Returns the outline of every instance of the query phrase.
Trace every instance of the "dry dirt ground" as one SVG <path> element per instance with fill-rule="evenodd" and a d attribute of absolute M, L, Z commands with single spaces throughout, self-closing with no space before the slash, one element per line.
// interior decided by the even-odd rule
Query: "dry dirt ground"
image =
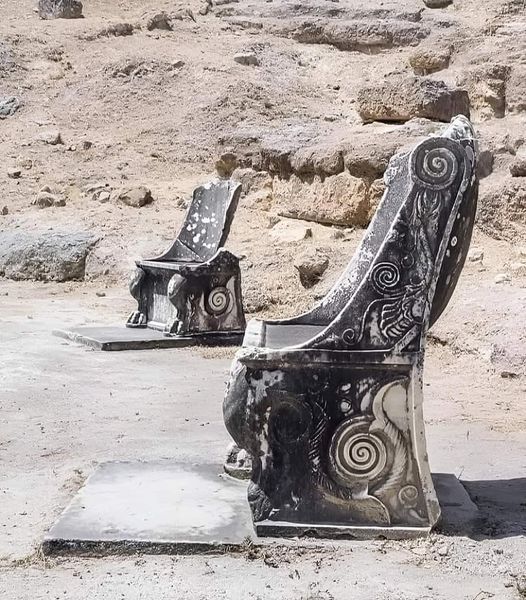
<path fill-rule="evenodd" d="M 39 541 L 87 475 L 103 460 L 174 458 L 197 461 L 204 453 L 221 462 L 228 439 L 222 424 L 221 403 L 232 350 L 171 350 L 107 354 L 88 351 L 50 336 L 51 329 L 64 325 L 122 322 L 133 306 L 124 283 L 134 259 L 163 249 L 174 237 L 192 187 L 213 177 L 215 158 L 231 149 L 243 164 L 280 160 L 298 148 L 328 143 L 329 150 L 356 138 L 362 146 L 399 133 L 399 124 L 362 125 L 355 104 L 358 87 L 393 74 L 411 72 L 407 62 L 413 46 L 350 51 L 327 44 L 303 44 L 286 31 L 293 18 L 317 15 L 323 20 L 339 10 L 419 13 L 424 4 L 419 0 L 392 2 L 269 2 L 244 0 L 214 7 L 207 15 L 199 15 L 200 2 L 84 0 L 84 20 L 39 21 L 34 0 L 0 0 L 0 97 L 18 96 L 24 104 L 14 116 L 0 121 L 0 210 L 0 231 L 72 230 L 92 232 L 101 238 L 86 267 L 87 281 L 62 283 L 0 280 L 0 597 L 9 600 L 44 599 L 263 598 L 304 599 L 453 600 L 518 599 L 526 597 L 526 322 L 526 293 L 525 178 L 510 178 L 509 165 L 524 150 L 526 105 L 520 104 L 526 42 L 526 9 L 523 1 L 457 0 L 446 10 L 422 12 L 422 25 L 432 31 L 426 44 L 451 44 L 453 51 L 450 68 L 435 75 L 452 86 L 473 69 L 492 61 L 510 66 L 506 113 L 500 118 L 473 117 L 482 147 L 494 156 L 493 172 L 481 182 L 481 209 L 472 247 L 483 252 L 482 260 L 468 261 L 450 306 L 430 334 L 426 370 L 426 420 L 432 469 L 460 476 L 479 506 L 482 518 L 475 533 L 439 531 L 425 541 L 331 544 L 303 550 L 300 544 L 258 552 L 248 549 L 236 556 L 148 557 L 44 560 L 38 553 Z M 363 232 L 311 223 L 312 238 L 292 243 L 276 241 L 269 229 L 277 220 L 272 194 L 255 190 L 242 198 L 228 246 L 242 256 L 246 308 L 259 316 L 294 314 L 309 305 L 335 280 Z M 111 187 L 147 184 L 156 200 L 142 209 L 96 200 L 83 191 L 98 181 Z M 305 291 L 292 264 L 299 254 L 314 247 L 328 256 L 331 264 L 319 284 Z M 185 9 L 173 31 L 145 30 L 148 14 Z M 31 202 L 44 184 L 66 200 L 66 206 L 37 209 Z M 256 69 L 233 62 L 235 52 L 254 51 L 261 63 Z M 126 36 L 108 35 L 107 29 L 118 22 L 142 26 Z M 65 143 L 54 146 L 39 141 L 40 133 L 58 128 Z M 417 136 L 430 124 L 417 119 L 407 129 Z M 7 178 L 7 170 L 21 167 L 20 179 Z"/>

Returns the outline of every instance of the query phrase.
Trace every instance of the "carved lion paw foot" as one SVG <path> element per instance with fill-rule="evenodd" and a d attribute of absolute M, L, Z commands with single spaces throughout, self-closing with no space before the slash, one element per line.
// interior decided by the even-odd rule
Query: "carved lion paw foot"
<path fill-rule="evenodd" d="M 126 327 L 135 328 L 145 328 L 147 325 L 147 321 L 146 317 L 142 312 L 138 311 L 133 311 L 128 318 L 126 325 Z"/>
<path fill-rule="evenodd" d="M 247 480 L 251 478 L 253 467 L 252 462 L 252 458 L 246 450 L 240 448 L 235 444 L 233 444 L 229 447 L 226 461 L 224 464 L 224 469 L 227 474 L 237 479 Z"/>

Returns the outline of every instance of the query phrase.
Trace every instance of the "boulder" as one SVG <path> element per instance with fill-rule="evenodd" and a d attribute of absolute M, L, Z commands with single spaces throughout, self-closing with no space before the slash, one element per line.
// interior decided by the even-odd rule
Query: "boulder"
<path fill-rule="evenodd" d="M 367 184 L 362 180 L 351 175 L 347 171 L 324 179 L 317 175 L 306 181 L 295 175 L 287 179 L 275 178 L 273 186 L 274 207 L 281 216 L 328 224 L 351 226 L 364 226 L 368 224 L 369 204 L 369 190 Z"/>
<path fill-rule="evenodd" d="M 301 284 L 306 288 L 312 287 L 318 282 L 329 266 L 329 258 L 317 249 L 305 252 L 294 261 L 294 268 L 298 271 Z"/>
<path fill-rule="evenodd" d="M 132 207 L 139 208 L 149 204 L 154 201 L 151 190 L 144 186 L 137 186 L 139 187 L 126 188 L 122 188 L 115 193 L 116 201 Z"/>
<path fill-rule="evenodd" d="M 78 0 L 39 0 L 38 9 L 40 18 L 45 19 L 50 19 L 63 18 L 67 19 L 80 18 L 82 17 L 83 4 Z"/>
<path fill-rule="evenodd" d="M 231 152 L 224 152 L 215 163 L 215 167 L 217 172 L 220 177 L 225 178 L 229 178 L 238 166 L 238 159 L 235 153 Z"/>
<path fill-rule="evenodd" d="M 339 20 L 329 19 L 312 19 L 298 21 L 288 20 L 287 25 L 278 25 L 275 29 L 275 33 L 290 37 L 300 42 L 310 44 L 326 44 L 334 46 L 340 50 L 364 52 L 368 53 L 396 47 L 417 45 L 420 41 L 428 36 L 431 30 L 419 23 L 406 21 L 401 19 L 359 19 Z"/>
<path fill-rule="evenodd" d="M 0 274 L 11 279 L 22 280 L 32 279 L 46 281 L 63 281 L 83 279 L 85 274 L 85 265 L 88 254 L 98 241 L 96 237 L 86 232 L 58 232 L 48 231 L 31 233 L 15 231 L 0 232 Z"/>
<path fill-rule="evenodd" d="M 404 122 L 415 117 L 422 117 L 433 120 L 448 122 L 456 115 L 461 114 L 469 117 L 470 113 L 468 92 L 462 89 L 449 87 L 442 81 L 418 77 L 400 78 L 396 77 L 376 85 L 365 86 L 357 94 L 357 111 L 364 122 L 379 121 Z"/>
<path fill-rule="evenodd" d="M 526 64 L 516 63 L 512 67 L 506 87 L 506 108 L 508 112 L 518 113 L 526 111 L 526 95 L 524 91 L 524 83 L 526 80 Z"/>

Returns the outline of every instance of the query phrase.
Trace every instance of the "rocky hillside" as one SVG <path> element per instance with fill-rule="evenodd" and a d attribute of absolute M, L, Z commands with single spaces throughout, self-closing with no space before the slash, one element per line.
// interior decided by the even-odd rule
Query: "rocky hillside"
<path fill-rule="evenodd" d="M 80 278 L 124 282 L 133 260 L 164 248 L 174 237 L 193 186 L 217 175 L 241 179 L 245 194 L 233 227 L 229 246 L 246 257 L 243 263 L 248 310 L 296 310 L 321 294 L 349 258 L 350 249 L 368 222 L 383 191 L 382 177 L 392 153 L 437 130 L 457 112 L 472 116 L 481 142 L 479 229 L 496 239 L 519 245 L 526 239 L 526 7 L 523 0 L 370 0 L 314 0 L 304 3 L 287 0 L 193 0 L 189 2 L 84 0 L 83 18 L 40 19 L 36 0 L 3 0 L 0 4 L 0 142 L 3 159 L 0 171 L 0 272 L 11 278 L 63 279 Z M 524 257 L 505 255 L 513 276 L 524 276 Z"/>

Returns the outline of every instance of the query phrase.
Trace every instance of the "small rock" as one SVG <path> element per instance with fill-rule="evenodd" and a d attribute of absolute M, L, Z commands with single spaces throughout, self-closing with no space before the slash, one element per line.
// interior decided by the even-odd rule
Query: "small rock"
<path fill-rule="evenodd" d="M 38 9 L 40 18 L 45 19 L 52 19 L 63 18 L 65 19 L 82 18 L 83 3 L 78 0 L 39 0 Z"/>
<path fill-rule="evenodd" d="M 105 297 L 106 295 L 106 293 L 102 291 L 97 291 L 96 294 L 97 297 Z"/>
<path fill-rule="evenodd" d="M 518 373 L 514 371 L 506 370 L 504 370 L 500 372 L 500 376 L 503 378 L 509 379 L 513 379 L 519 377 L 519 373 Z"/>
<path fill-rule="evenodd" d="M 1 210 L 1 214 L 4 216 L 8 215 L 9 211 L 7 206 L 3 206 L 3 208 Z"/>
<path fill-rule="evenodd" d="M 238 167 L 238 158 L 234 153 L 230 152 L 224 152 L 219 158 L 214 165 L 219 176 L 223 178 L 230 178 L 235 169 Z"/>
<path fill-rule="evenodd" d="M 473 262 L 482 262 L 484 257 L 484 251 L 481 249 L 477 248 L 473 248 L 469 251 L 468 256 L 468 261 Z"/>
<path fill-rule="evenodd" d="M 511 278 L 509 274 L 505 273 L 501 273 L 496 275 L 494 280 L 496 284 L 499 284 L 512 281 L 511 280 Z"/>
<path fill-rule="evenodd" d="M 211 8 L 211 6 L 210 1 L 204 2 L 201 6 L 198 11 L 199 14 L 203 16 L 207 15 Z"/>
<path fill-rule="evenodd" d="M 20 169 L 14 168 L 13 169 L 9 169 L 7 172 L 7 176 L 12 179 L 17 179 L 21 177 L 22 172 Z"/>
<path fill-rule="evenodd" d="M 34 164 L 32 159 L 28 158 L 20 157 L 18 157 L 16 161 L 17 166 L 23 169 L 28 170 L 32 169 L 33 165 Z"/>
<path fill-rule="evenodd" d="M 258 58 L 255 53 L 251 52 L 242 52 L 234 55 L 234 61 L 242 65 L 249 66 L 257 66 L 260 64 Z"/>
<path fill-rule="evenodd" d="M 111 198 L 111 193 L 106 190 L 102 190 L 95 194 L 94 194 L 93 198 L 97 200 L 101 203 L 105 203 L 109 202 Z"/>
<path fill-rule="evenodd" d="M 22 105 L 21 101 L 15 97 L 9 97 L 5 98 L 0 98 L 0 119 L 4 119 L 11 116 L 15 114 L 16 112 Z"/>
<path fill-rule="evenodd" d="M 139 186 L 132 188 L 123 188 L 117 192 L 116 197 L 117 201 L 132 207 L 138 208 L 149 204 L 154 201 L 151 190 L 144 186 Z"/>
<path fill-rule="evenodd" d="M 60 131 L 56 130 L 47 130 L 39 134 L 38 139 L 43 142 L 50 145 L 55 145 L 62 144 L 62 137 Z"/>
<path fill-rule="evenodd" d="M 449 66 L 451 55 L 451 51 L 449 48 L 445 49 L 435 48 L 429 48 L 425 49 L 417 49 L 409 58 L 409 62 L 413 70 L 416 75 L 427 75 L 445 69 Z"/>
<path fill-rule="evenodd" d="M 512 163 L 509 168 L 510 174 L 514 177 L 526 177 L 526 157 L 517 157 Z"/>
<path fill-rule="evenodd" d="M 426 7 L 434 9 L 439 8 L 444 8 L 452 4 L 453 0 L 423 0 Z"/>
<path fill-rule="evenodd" d="M 88 150 L 92 148 L 93 144 L 91 141 L 85 140 L 83 140 L 81 145 L 83 150 L 87 151 Z"/>
<path fill-rule="evenodd" d="M 299 222 L 281 220 L 270 229 L 270 234 L 276 239 L 282 242 L 298 242 L 306 239 L 312 237 L 312 229 Z"/>
<path fill-rule="evenodd" d="M 494 162 L 494 155 L 492 151 L 488 150 L 483 150 L 479 152 L 477 164 L 477 174 L 480 179 L 486 178 L 493 172 Z"/>
<path fill-rule="evenodd" d="M 526 246 L 519 246 L 515 248 L 515 253 L 517 257 L 522 258 L 526 258 Z"/>
<path fill-rule="evenodd" d="M 315 285 L 329 266 L 329 258 L 317 250 L 313 252 L 308 252 L 297 258 L 294 263 L 294 266 L 299 273 L 300 281 L 304 288 L 309 288 Z"/>
<path fill-rule="evenodd" d="M 56 196 L 48 191 L 47 192 L 48 187 L 45 191 L 40 191 L 37 195 L 35 199 L 32 204 L 40 208 L 47 208 L 52 206 L 61 207 L 66 205 L 65 200 Z"/>
<path fill-rule="evenodd" d="M 151 31 L 156 29 L 168 31 L 173 31 L 173 24 L 172 19 L 168 13 L 164 11 L 157 13 L 148 18 L 146 25 L 147 29 Z"/>

